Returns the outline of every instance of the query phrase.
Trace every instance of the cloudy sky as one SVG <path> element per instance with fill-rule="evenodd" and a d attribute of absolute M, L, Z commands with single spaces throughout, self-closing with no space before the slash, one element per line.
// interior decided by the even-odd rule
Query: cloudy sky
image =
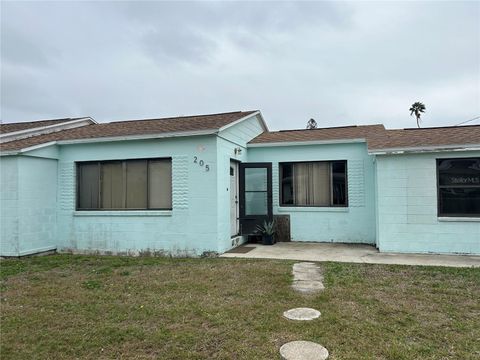
<path fill-rule="evenodd" d="M 1 2 L 1 121 L 8 122 L 64 117 L 91 116 L 100 122 L 119 120 L 260 109 L 271 129 L 303 128 L 310 117 L 316 119 L 320 127 L 359 124 L 383 123 L 388 127 L 413 127 L 415 123 L 408 110 L 413 101 L 421 101 L 427 104 L 422 126 L 453 125 L 480 115 L 480 2 L 224 2 Z"/>

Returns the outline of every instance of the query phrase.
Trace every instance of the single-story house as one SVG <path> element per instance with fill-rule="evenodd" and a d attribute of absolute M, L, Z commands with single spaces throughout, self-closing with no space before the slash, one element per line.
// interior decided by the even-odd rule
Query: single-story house
<path fill-rule="evenodd" d="M 127 254 L 152 253 L 195 256 L 208 252 L 222 253 L 248 240 L 260 222 L 278 217 L 292 241 L 360 243 L 375 245 L 381 252 L 480 254 L 480 125 L 388 130 L 382 125 L 349 126 L 304 130 L 269 131 L 260 111 L 247 111 L 207 115 L 99 123 L 90 118 L 61 119 L 1 125 L 0 143 L 1 199 L 1 256 L 19 256 L 53 250 L 69 252 Z"/>

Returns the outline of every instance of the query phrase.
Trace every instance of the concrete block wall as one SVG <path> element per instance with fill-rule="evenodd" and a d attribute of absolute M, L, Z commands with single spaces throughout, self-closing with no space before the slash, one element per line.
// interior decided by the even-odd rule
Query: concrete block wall
<path fill-rule="evenodd" d="M 56 233 L 57 161 L 53 159 L 27 156 L 9 156 L 0 158 L 1 186 L 1 239 L 0 254 L 4 256 L 19 256 L 48 251 L 56 248 Z"/>
<path fill-rule="evenodd" d="M 293 241 L 334 242 L 375 244 L 375 202 L 374 169 L 373 157 L 368 155 L 365 143 L 348 143 L 342 144 L 260 147 L 249 147 L 248 152 L 248 162 L 272 162 L 272 180 L 273 210 L 274 214 L 285 215 L 290 215 L 291 237 Z M 316 161 L 330 161 L 332 160 L 347 160 L 348 202 L 348 207 L 284 207 L 279 204 L 279 162 Z"/>
<path fill-rule="evenodd" d="M 448 152 L 423 154 L 376 156 L 377 206 L 377 239 L 380 251 L 391 252 L 430 253 L 459 253 L 480 254 L 480 219 L 450 218 L 439 218 L 437 214 L 437 180 L 436 159 L 441 158 L 470 157 L 480 157 L 480 151 L 467 153 L 461 152 Z"/>
<path fill-rule="evenodd" d="M 217 218 L 216 141 L 215 136 L 198 137 L 73 145 L 63 146 L 60 151 L 59 176 L 58 236 L 59 246 L 63 251 L 84 252 L 121 253 L 135 254 L 145 252 L 170 254 L 174 256 L 199 255 L 206 251 L 214 251 L 218 248 L 217 237 Z M 172 211 L 75 211 L 75 162 L 79 161 L 172 157 Z M 207 171 L 206 164 L 211 170 Z"/>
<path fill-rule="evenodd" d="M 18 256 L 19 252 L 19 233 L 18 204 L 18 156 L 0 157 L 0 256 Z"/>

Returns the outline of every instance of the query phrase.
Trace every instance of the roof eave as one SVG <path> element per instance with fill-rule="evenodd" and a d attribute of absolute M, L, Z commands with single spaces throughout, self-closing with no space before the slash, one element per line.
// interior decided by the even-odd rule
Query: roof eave
<path fill-rule="evenodd" d="M 363 138 L 354 138 L 352 139 L 346 139 L 324 140 L 298 141 L 290 141 L 274 142 L 252 143 L 247 143 L 247 148 L 264 147 L 294 146 L 318 145 L 342 144 L 353 143 L 365 143 L 367 139 Z"/>
<path fill-rule="evenodd" d="M 261 125 L 265 132 L 269 131 L 265 121 L 260 111 L 256 111 L 252 113 L 230 123 L 225 125 L 218 129 L 219 132 L 227 129 L 250 118 L 258 115 L 259 116 Z"/>
<path fill-rule="evenodd" d="M 369 149 L 368 153 L 372 155 L 392 155 L 416 153 L 440 152 L 449 151 L 473 151 L 480 150 L 480 144 L 456 144 L 454 145 L 425 146 L 419 147 L 409 147 L 389 148 Z"/>

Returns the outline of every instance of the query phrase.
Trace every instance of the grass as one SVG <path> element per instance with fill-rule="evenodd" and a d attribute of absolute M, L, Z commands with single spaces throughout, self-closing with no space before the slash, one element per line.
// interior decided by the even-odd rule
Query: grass
<path fill-rule="evenodd" d="M 326 290 L 318 295 L 308 296 L 297 294 L 290 287 L 292 262 L 282 261 L 227 259 L 186 259 L 73 256 L 69 254 L 1 261 L 1 359 L 142 358 L 185 359 L 277 359 L 280 345 L 290 340 L 310 340 L 323 344 L 331 353 L 330 359 L 478 359 L 480 355 L 480 269 L 465 269 L 329 263 L 321 263 L 325 278 Z M 284 310 L 301 306 L 314 307 L 322 312 L 320 319 L 312 322 L 292 322 L 281 318 Z"/>

